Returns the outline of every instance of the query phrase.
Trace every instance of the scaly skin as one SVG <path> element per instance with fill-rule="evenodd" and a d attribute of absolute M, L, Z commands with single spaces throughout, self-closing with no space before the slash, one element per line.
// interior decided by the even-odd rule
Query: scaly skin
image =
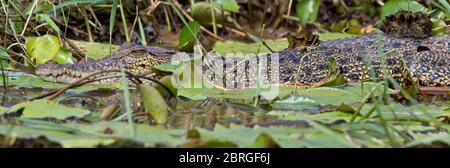
<path fill-rule="evenodd" d="M 262 81 L 274 84 L 299 85 L 316 85 L 328 80 L 330 74 L 328 66 L 334 59 L 336 64 L 332 67 L 332 71 L 343 75 L 348 82 L 355 82 L 368 79 L 372 76 L 377 79 L 383 78 L 383 70 L 403 85 L 414 81 L 423 86 L 450 86 L 450 36 L 429 37 L 424 39 L 398 38 L 381 34 L 368 35 L 322 42 L 316 46 L 307 48 L 307 51 L 297 48 L 284 50 L 277 53 L 279 58 L 278 75 L 271 73 L 270 68 Z M 44 79 L 57 82 L 71 82 L 92 72 L 109 69 L 118 69 L 121 65 L 130 72 L 152 76 L 156 75 L 152 66 L 156 64 L 169 63 L 171 55 L 176 53 L 155 47 L 133 46 L 121 50 L 103 59 L 88 63 L 67 65 L 45 64 L 37 67 L 36 74 Z M 244 59 L 235 57 L 232 62 L 228 62 L 225 67 L 240 67 L 236 70 L 225 69 L 225 75 L 223 79 L 217 77 L 217 67 L 203 66 L 203 70 L 207 71 L 206 78 L 214 84 L 234 88 L 242 88 L 256 85 L 257 73 L 256 64 L 257 58 Z M 268 64 L 273 64 L 274 54 L 260 57 L 269 59 Z M 213 57 L 214 62 L 219 62 L 219 67 L 224 67 L 221 62 L 222 57 Z M 101 83 L 107 83 L 117 81 L 110 79 Z"/>
<path fill-rule="evenodd" d="M 104 70 L 119 70 L 122 66 L 125 70 L 137 75 L 143 75 L 157 78 L 163 75 L 153 68 L 153 65 L 166 63 L 170 61 L 170 57 L 176 52 L 157 47 L 150 47 L 146 46 L 125 44 L 116 52 L 102 59 L 85 63 L 67 64 L 63 64 L 49 63 L 38 66 L 35 71 L 36 75 L 45 80 L 62 83 L 70 83 L 75 81 L 82 77 L 83 77 L 92 73 Z M 108 84 L 120 81 L 120 78 L 109 78 L 93 83 L 96 84 Z M 103 74 L 105 76 L 121 75 L 118 73 L 112 72 Z"/>

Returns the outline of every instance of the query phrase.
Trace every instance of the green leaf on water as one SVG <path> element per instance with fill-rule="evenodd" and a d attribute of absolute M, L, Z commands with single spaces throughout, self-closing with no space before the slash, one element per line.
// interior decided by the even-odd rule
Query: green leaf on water
<path fill-rule="evenodd" d="M 450 134 L 445 132 L 439 132 L 441 133 L 429 134 L 416 134 L 415 139 L 413 141 L 406 144 L 406 147 L 413 147 L 421 145 L 429 145 L 431 146 L 433 144 L 440 143 L 447 144 L 444 146 L 446 146 L 450 145 Z"/>
<path fill-rule="evenodd" d="M 261 133 L 256 139 L 253 145 L 253 147 L 258 148 L 280 148 L 280 146 L 269 134 L 265 133 Z"/>
<path fill-rule="evenodd" d="M 399 103 L 391 103 L 387 105 L 379 105 L 378 108 L 381 114 L 385 120 L 409 121 L 414 121 L 431 122 L 437 117 L 443 114 L 445 107 L 440 106 L 420 104 L 416 104 L 409 106 L 405 106 Z M 361 112 L 364 116 L 369 110 L 370 106 L 364 106 Z M 373 117 L 377 116 L 375 113 L 371 116 Z"/>
<path fill-rule="evenodd" d="M 196 37 L 200 31 L 200 25 L 199 23 L 195 21 L 192 21 L 183 27 L 179 37 L 179 41 L 177 47 L 184 51 L 192 51 L 194 45 L 196 41 Z"/>
<path fill-rule="evenodd" d="M 95 59 L 99 59 L 104 58 L 104 57 L 109 55 L 110 53 L 110 46 L 113 52 L 119 49 L 120 47 L 121 46 L 106 44 L 102 43 L 90 42 L 78 41 L 74 40 L 70 40 L 73 44 L 79 48 L 87 57 Z"/>
<path fill-rule="evenodd" d="M 26 46 L 26 50 L 33 59 L 36 59 L 36 61 L 38 65 L 43 64 L 48 61 L 54 58 L 57 53 L 60 49 L 61 45 L 60 41 L 57 36 L 49 35 L 43 35 L 45 36 L 37 37 L 30 37 L 26 38 L 26 43 L 25 41 Z"/>
<path fill-rule="evenodd" d="M 309 109 L 318 109 L 320 106 L 317 102 L 311 99 L 307 98 L 303 96 L 297 95 L 291 95 L 281 100 L 275 101 L 272 105 L 273 108 L 279 110 L 294 110 L 299 111 Z"/>
<path fill-rule="evenodd" d="M 294 147 L 354 147 L 359 145 L 357 144 L 352 144 L 349 140 L 345 139 L 344 135 L 340 133 L 332 134 L 326 133 L 322 130 L 315 128 L 292 127 L 282 126 L 261 127 L 257 126 L 250 128 L 243 126 L 232 124 L 227 128 L 221 125 L 216 125 L 214 131 L 203 129 L 198 129 L 201 135 L 201 139 L 206 141 L 211 140 L 215 140 L 228 141 L 239 145 L 239 147 L 254 147 L 255 141 L 263 132 L 271 136 L 273 140 L 277 142 L 281 147 L 293 148 Z"/>
<path fill-rule="evenodd" d="M 36 100 L 28 102 L 25 102 L 17 104 L 12 107 L 11 107 L 10 111 L 17 111 L 21 109 L 23 109 L 22 116 L 20 117 L 27 118 L 48 118 L 65 119 L 70 117 L 74 117 L 81 118 L 91 113 L 90 112 L 90 111 L 82 109 L 76 108 L 70 108 L 52 101 L 46 100 L 41 100 Z"/>
<path fill-rule="evenodd" d="M 72 64 L 74 63 L 72 55 L 72 53 L 68 50 L 64 48 L 61 48 L 56 54 L 54 58 L 53 57 L 54 61 L 55 61 L 60 64 Z"/>
<path fill-rule="evenodd" d="M 307 98 L 311 99 L 315 101 L 321 105 L 339 105 L 343 103 L 345 104 L 349 104 L 353 103 L 358 102 L 361 100 L 359 97 L 357 97 L 351 92 L 344 90 L 335 88 L 325 87 L 319 87 L 317 88 L 313 88 L 301 91 L 300 90 L 297 94 L 301 95 Z"/>
<path fill-rule="evenodd" d="M 99 145 L 110 145 L 116 141 L 112 138 L 103 137 L 84 134 L 73 134 L 62 131 L 53 130 L 36 128 L 32 127 L 17 125 L 10 125 L 4 124 L 6 125 L 0 125 L 0 134 L 4 135 L 8 135 L 13 137 L 17 139 L 33 139 L 41 137 L 44 137 L 50 141 L 59 143 L 63 147 L 67 148 L 88 147 L 95 147 Z"/>
<path fill-rule="evenodd" d="M 325 112 L 314 114 L 307 114 L 306 112 L 300 111 L 272 111 L 268 113 L 268 115 L 275 116 L 282 120 L 297 121 L 301 121 L 303 120 L 305 115 L 309 115 L 307 116 L 312 120 L 322 123 L 326 124 L 330 124 L 334 123 L 338 121 L 342 121 L 349 122 L 352 115 L 348 113 L 336 111 L 330 112 Z"/>
<path fill-rule="evenodd" d="M 158 124 L 163 124 L 167 121 L 168 117 L 169 114 L 168 109 L 169 108 L 164 99 L 161 95 L 154 87 L 146 85 L 139 85 L 137 88 L 139 92 L 145 108 L 146 112 L 148 112 L 152 117 Z"/>
<path fill-rule="evenodd" d="M 175 147 L 181 144 L 185 141 L 186 135 L 186 129 L 168 129 L 162 126 L 151 126 L 147 124 L 135 124 L 136 134 L 134 138 L 129 132 L 129 128 L 127 123 L 121 122 L 105 122 L 98 122 L 90 124 L 63 124 L 66 126 L 79 129 L 80 131 L 92 134 L 96 134 L 113 138 L 117 138 L 128 139 L 144 143 L 146 146 L 153 147 L 157 145 L 163 145 L 171 147 Z M 110 130 L 108 134 L 104 130 Z"/>
<path fill-rule="evenodd" d="M 272 53 L 266 47 L 262 46 L 260 46 L 260 43 L 246 43 L 231 41 L 227 41 L 223 42 L 219 41 L 217 42 L 216 42 L 213 48 L 216 52 L 223 56 L 225 56 L 229 53 L 244 54 L 248 54 L 248 53 L 252 54 L 256 53 L 260 54 L 265 53 Z M 274 52 L 280 51 L 288 47 L 289 43 L 286 39 L 281 39 L 279 40 L 270 40 L 266 41 L 267 45 L 273 50 L 276 51 Z M 258 48 L 260 48 L 259 53 L 258 52 Z M 247 55 L 243 55 L 241 56 L 245 56 Z"/>

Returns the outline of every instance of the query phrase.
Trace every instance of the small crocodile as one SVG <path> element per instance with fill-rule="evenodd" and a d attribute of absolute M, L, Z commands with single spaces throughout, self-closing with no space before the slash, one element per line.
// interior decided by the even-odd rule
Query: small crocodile
<path fill-rule="evenodd" d="M 231 88 L 239 88 L 257 85 L 259 77 L 258 72 L 261 72 L 256 65 L 265 65 L 270 68 L 264 70 L 263 82 L 274 84 L 299 85 L 318 85 L 328 80 L 332 74 L 340 74 L 349 82 L 354 82 L 372 79 L 381 79 L 386 75 L 391 76 L 401 84 L 407 84 L 413 82 L 422 86 L 439 87 L 450 86 L 450 37 L 446 35 L 432 36 L 429 18 L 422 20 L 422 14 L 412 16 L 402 14 L 385 19 L 385 25 L 392 25 L 381 29 L 386 31 L 367 35 L 321 42 L 313 46 L 288 48 L 278 52 L 248 59 L 240 57 L 232 57 L 225 60 L 220 56 L 214 56 L 209 61 L 219 65 L 215 67 L 208 64 L 203 65 L 203 70 L 213 73 L 205 73 L 207 79 L 214 84 Z M 168 63 L 176 52 L 157 47 L 152 47 L 136 45 L 123 47 L 111 55 L 99 60 L 86 63 L 68 64 L 61 65 L 55 64 L 46 64 L 36 67 L 36 74 L 46 80 L 65 83 L 74 81 L 93 72 L 112 69 L 118 69 L 122 67 L 129 72 L 151 76 L 157 78 L 162 76 L 159 71 L 155 69 L 153 65 Z M 112 78 L 101 81 L 102 84 L 121 80 Z M 223 72 L 223 76 L 218 75 L 217 71 Z M 413 32 L 418 28 L 422 33 Z M 239 67 L 230 70 L 226 67 Z M 402 32 L 408 35 L 397 35 Z"/>

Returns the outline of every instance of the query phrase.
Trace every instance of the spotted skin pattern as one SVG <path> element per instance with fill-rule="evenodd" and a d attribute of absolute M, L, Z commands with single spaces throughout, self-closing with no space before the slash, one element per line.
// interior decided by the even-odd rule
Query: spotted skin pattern
<path fill-rule="evenodd" d="M 425 38 L 426 39 L 400 38 L 395 38 L 381 33 L 322 42 L 316 46 L 306 48 L 298 48 L 288 49 L 272 54 L 247 58 L 241 57 L 222 57 L 214 54 L 201 65 L 205 79 L 218 86 L 229 88 L 240 88 L 253 87 L 259 84 L 304 85 L 316 85 L 328 80 L 330 76 L 329 66 L 331 61 L 336 62 L 331 71 L 341 74 L 349 82 L 355 82 L 372 79 L 382 79 L 385 73 L 402 84 L 414 82 L 422 86 L 441 87 L 450 86 L 450 37 L 445 35 Z M 157 78 L 161 77 L 152 66 L 159 64 L 169 63 L 171 57 L 177 53 L 156 47 L 135 46 L 126 47 L 103 59 L 91 62 L 67 65 L 45 64 L 37 67 L 36 74 L 46 80 L 66 83 L 74 81 L 93 72 L 110 69 L 118 69 L 122 66 L 128 71 L 138 74 L 143 74 Z M 107 83 L 116 82 L 121 79 L 106 79 L 98 83 Z"/>
<path fill-rule="evenodd" d="M 274 54 L 248 58 L 234 57 L 224 59 L 220 57 L 213 58 L 213 62 L 227 62 L 224 60 L 232 60 L 221 67 L 213 69 L 219 69 L 220 73 L 211 73 L 206 73 L 207 79 L 211 79 L 212 83 L 229 88 L 242 88 L 256 85 L 256 81 L 257 67 L 279 67 L 278 72 L 267 68 L 262 70 L 263 77 L 262 84 L 305 85 L 317 85 L 323 83 L 329 79 L 330 75 L 329 64 L 334 60 L 336 63 L 332 70 L 342 75 L 349 82 L 357 82 L 365 80 L 378 79 L 383 79 L 384 73 L 397 80 L 402 86 L 413 82 L 423 86 L 435 87 L 450 86 L 450 80 L 449 74 L 450 70 L 450 40 L 449 36 L 443 36 L 431 37 L 423 39 L 401 38 L 396 38 L 382 34 L 371 34 L 371 35 L 348 38 L 322 42 L 316 46 L 308 48 L 306 52 L 303 48 L 286 49 L 278 53 Z M 278 66 L 270 65 L 270 60 L 275 55 L 279 61 Z M 206 72 L 211 70 L 211 65 L 203 69 Z M 224 78 L 217 77 L 221 72 Z M 276 72 L 280 75 L 274 75 L 270 72 Z M 235 69 L 228 69 L 225 67 L 235 67 Z M 269 60 L 259 63 L 262 60 Z"/>

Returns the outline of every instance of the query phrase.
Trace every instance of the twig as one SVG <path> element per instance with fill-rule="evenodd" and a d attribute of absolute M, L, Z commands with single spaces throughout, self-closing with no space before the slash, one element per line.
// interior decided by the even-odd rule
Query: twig
<path fill-rule="evenodd" d="M 96 23 L 100 28 L 102 31 L 104 29 L 102 25 L 98 19 L 96 15 L 91 6 L 89 6 L 88 9 L 94 19 Z"/>
<path fill-rule="evenodd" d="M 80 61 L 86 58 L 86 57 L 82 51 L 75 45 L 69 40 L 64 36 L 66 35 L 61 34 L 61 36 L 65 43 L 66 41 L 67 43 L 70 47 L 71 48 L 74 55 L 77 60 Z"/>
<path fill-rule="evenodd" d="M 450 88 L 448 87 L 421 87 L 419 89 L 421 94 L 422 93 L 445 93 L 450 95 Z"/>
<path fill-rule="evenodd" d="M 274 53 L 274 52 L 267 44 L 264 40 L 261 40 L 262 44 L 272 53 Z"/>
<path fill-rule="evenodd" d="M 32 6 L 30 11 L 29 12 L 28 18 L 27 18 L 23 29 L 21 34 L 19 35 L 22 36 L 23 36 L 25 32 L 29 22 L 32 16 L 33 12 L 34 11 L 36 7 L 39 2 L 39 0 L 35 0 L 33 5 Z"/>

